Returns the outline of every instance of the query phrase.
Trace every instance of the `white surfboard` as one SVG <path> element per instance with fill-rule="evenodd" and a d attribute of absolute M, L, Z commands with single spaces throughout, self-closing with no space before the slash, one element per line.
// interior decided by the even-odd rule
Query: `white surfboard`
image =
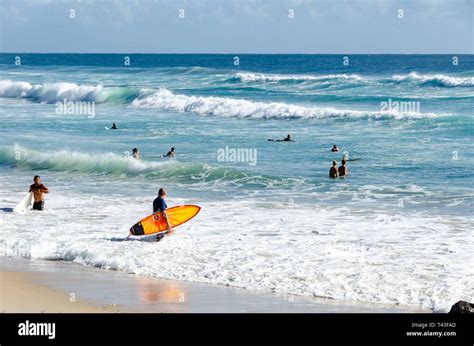
<path fill-rule="evenodd" d="M 29 192 L 19 203 L 13 210 L 15 212 L 19 212 L 28 210 L 29 208 L 33 203 L 33 192 Z"/>

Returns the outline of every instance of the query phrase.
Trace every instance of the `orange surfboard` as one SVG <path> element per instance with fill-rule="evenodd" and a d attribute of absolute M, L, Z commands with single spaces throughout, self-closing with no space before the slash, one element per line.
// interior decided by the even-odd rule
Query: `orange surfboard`
<path fill-rule="evenodd" d="M 132 235 L 146 235 L 163 232 L 167 230 L 166 222 L 161 212 L 158 212 L 147 216 L 131 227 L 130 231 Z M 176 227 L 194 218 L 200 211 L 201 207 L 194 205 L 181 205 L 166 209 L 169 224 L 173 227 Z"/>

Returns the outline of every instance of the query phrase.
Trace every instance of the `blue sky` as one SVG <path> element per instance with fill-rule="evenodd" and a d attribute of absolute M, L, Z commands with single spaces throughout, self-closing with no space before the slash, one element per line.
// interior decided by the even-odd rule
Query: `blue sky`
<path fill-rule="evenodd" d="M 31 0 L 0 0 L 0 51 L 4 52 L 149 53 L 328 53 L 341 54 L 352 53 L 474 53 L 474 0 L 241 0 Z M 70 9 L 75 10 L 76 18 L 70 19 Z M 289 9 L 294 10 L 294 19 L 289 18 Z M 179 18 L 180 9 L 184 10 L 185 18 Z M 403 10 L 404 18 L 398 18 L 399 10 Z"/>

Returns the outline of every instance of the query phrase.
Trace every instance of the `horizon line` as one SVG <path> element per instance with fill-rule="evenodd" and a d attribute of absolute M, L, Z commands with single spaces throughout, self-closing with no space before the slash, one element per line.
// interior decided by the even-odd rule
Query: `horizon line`
<path fill-rule="evenodd" d="M 43 55 L 52 54 L 75 54 L 88 55 L 107 54 L 124 55 L 128 54 L 143 55 L 240 55 L 308 55 L 456 55 L 474 55 L 474 52 L 470 53 L 454 53 L 456 52 L 448 53 L 262 53 L 244 52 L 238 53 L 234 52 L 220 53 L 207 53 L 203 52 L 197 53 L 189 53 L 191 52 L 182 53 L 170 52 L 172 53 L 154 52 L 0 52 L 0 54 L 45 54 Z"/>

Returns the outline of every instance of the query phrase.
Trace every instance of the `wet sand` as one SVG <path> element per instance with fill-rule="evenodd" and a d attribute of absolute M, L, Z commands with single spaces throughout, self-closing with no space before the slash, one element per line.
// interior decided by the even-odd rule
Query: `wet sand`
<path fill-rule="evenodd" d="M 330 299 L 251 291 L 239 288 L 161 279 L 78 265 L 73 263 L 0 257 L 0 310 L 4 312 L 96 312 L 201 313 L 225 312 L 234 313 L 244 312 L 293 313 L 384 313 L 428 312 L 432 311 L 401 306 L 334 300 Z"/>

